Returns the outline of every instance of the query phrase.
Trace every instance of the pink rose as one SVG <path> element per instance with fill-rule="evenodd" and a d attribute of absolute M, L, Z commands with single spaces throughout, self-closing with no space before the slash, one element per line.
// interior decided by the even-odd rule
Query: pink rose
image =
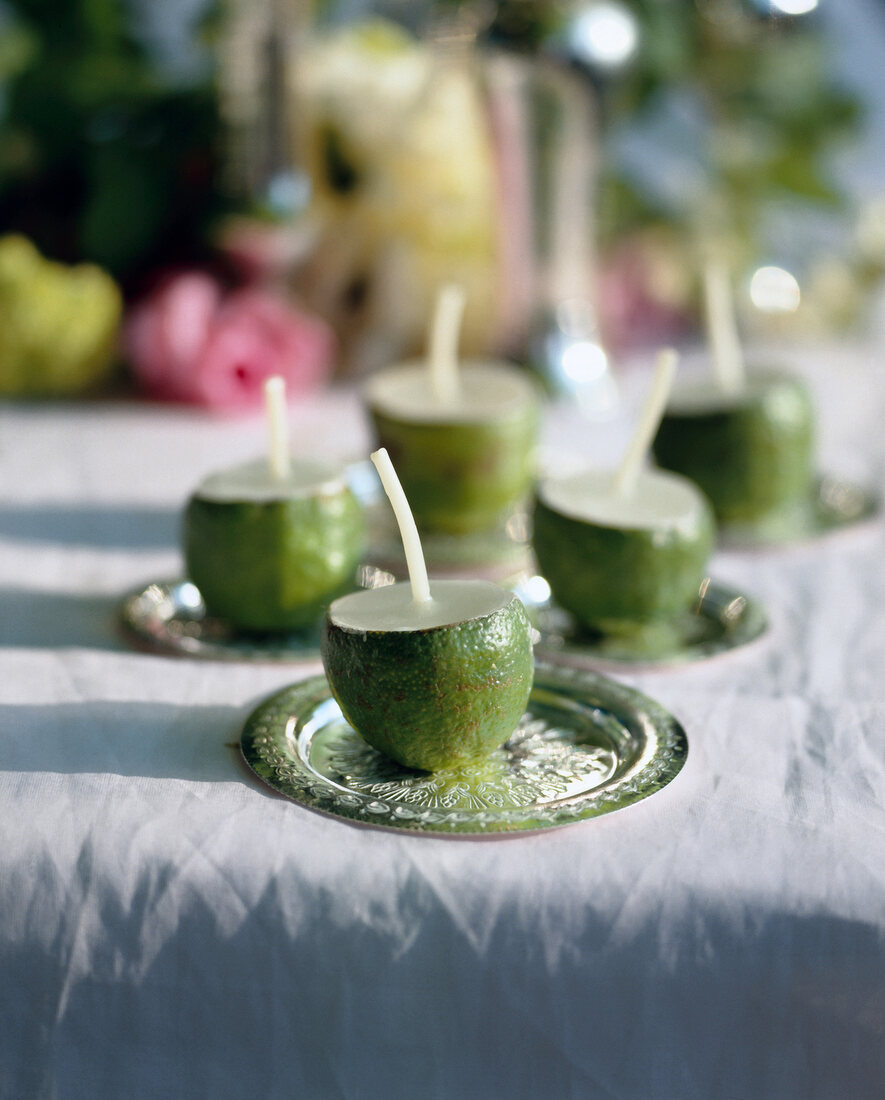
<path fill-rule="evenodd" d="M 125 328 L 126 347 L 135 375 L 145 390 L 155 397 L 204 405 L 214 409 L 236 411 L 261 404 L 263 382 L 274 374 L 284 377 L 289 395 L 317 385 L 329 375 L 334 347 L 333 333 L 324 322 L 298 310 L 266 290 L 242 289 L 225 294 L 217 280 L 204 272 L 188 272 L 170 277 L 132 309 Z"/>

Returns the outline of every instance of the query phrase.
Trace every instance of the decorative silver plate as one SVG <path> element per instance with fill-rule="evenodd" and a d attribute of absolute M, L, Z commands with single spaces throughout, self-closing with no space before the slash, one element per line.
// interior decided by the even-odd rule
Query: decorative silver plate
<path fill-rule="evenodd" d="M 724 526 L 720 531 L 722 546 L 735 549 L 783 545 L 815 539 L 861 523 L 874 517 L 880 509 L 880 499 L 872 491 L 837 478 L 820 477 L 808 499 L 792 507 L 781 509 L 765 518 L 750 524 Z"/>
<path fill-rule="evenodd" d="M 137 642 L 161 653 L 184 655 L 208 659 L 283 663 L 314 662 L 320 659 L 320 639 L 322 620 L 304 631 L 281 634 L 244 634 L 224 621 L 208 615 L 200 592 L 192 582 L 184 580 L 151 583 L 125 598 L 120 611 L 123 627 Z M 360 565 L 356 571 L 355 586 L 363 588 L 381 587 L 395 582 L 394 575 L 369 565 Z"/>
<path fill-rule="evenodd" d="M 247 720 L 241 738 L 242 755 L 255 774 L 277 792 L 305 806 L 362 824 L 434 834 L 483 835 L 552 828 L 622 808 L 649 796 L 670 782 L 684 766 L 688 742 L 680 724 L 658 704 L 632 689 L 591 672 L 539 664 L 526 713 L 506 744 L 478 763 L 429 774 L 404 768 L 370 747 L 346 723 L 324 677 L 315 677 L 285 689 L 259 706 Z"/>
<path fill-rule="evenodd" d="M 207 615 L 200 591 L 188 580 L 155 582 L 125 598 L 120 611 L 123 625 L 139 642 L 159 652 L 219 660 L 282 662 L 315 661 L 319 659 L 320 624 L 305 631 L 279 635 L 254 635 L 240 634 L 229 624 Z"/>
<path fill-rule="evenodd" d="M 742 647 L 762 636 L 767 627 L 767 617 L 763 608 L 745 594 L 707 578 L 700 587 L 697 602 L 692 610 L 671 620 L 632 628 L 616 635 L 591 634 L 561 608 L 548 604 L 534 607 L 527 600 L 527 608 L 537 633 L 534 652 L 547 660 L 582 667 L 601 667 L 607 665 L 642 667 L 670 666 L 703 660 Z M 531 578 L 529 583 L 534 582 L 537 589 L 540 578 Z"/>

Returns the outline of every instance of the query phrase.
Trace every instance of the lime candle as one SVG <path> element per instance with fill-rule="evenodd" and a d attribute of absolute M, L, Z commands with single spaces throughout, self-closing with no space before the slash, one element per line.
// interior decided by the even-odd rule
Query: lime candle
<path fill-rule="evenodd" d="M 642 461 L 656 429 L 671 385 L 677 359 L 672 351 L 660 354 L 652 390 L 621 464 L 616 471 L 590 470 L 565 477 L 545 479 L 538 487 L 535 507 L 533 544 L 540 567 L 558 604 L 589 628 L 612 633 L 651 621 L 669 619 L 690 607 L 697 595 L 713 545 L 714 527 L 710 505 L 695 485 L 679 475 L 642 469 Z"/>
<path fill-rule="evenodd" d="M 736 331 L 727 280 L 719 269 L 708 269 L 705 275 L 705 298 L 714 377 L 675 387 L 652 447 L 658 464 L 694 480 L 711 500 L 717 519 L 724 524 L 751 523 L 804 502 L 811 491 L 814 477 L 814 408 L 809 392 L 800 380 L 778 370 L 756 369 L 746 371 Z"/>
<path fill-rule="evenodd" d="M 184 515 L 183 544 L 187 574 L 201 592 L 208 612 L 245 631 L 280 632 L 305 628 L 318 622 L 331 599 L 354 587 L 356 570 L 364 549 L 364 522 L 361 507 L 338 469 L 314 460 L 293 460 L 289 455 L 283 379 L 271 379 L 267 385 L 268 457 L 212 474 L 201 483 L 188 502 Z"/>
<path fill-rule="evenodd" d="M 517 367 L 502 362 L 469 360 L 459 364 L 457 353 L 458 328 L 464 300 L 457 288 L 447 287 L 440 293 L 431 328 L 428 360 L 405 362 L 375 373 L 365 388 L 365 400 L 380 442 L 396 464 L 415 516 L 424 531 L 458 534 L 492 529 L 528 494 L 534 474 L 539 418 L 539 395 L 534 383 Z"/>
<path fill-rule="evenodd" d="M 408 502 L 385 449 L 372 455 L 397 518 L 411 581 L 342 596 L 329 606 L 320 650 L 330 687 L 348 722 L 369 744 L 405 766 L 427 770 L 448 768 L 480 758 L 509 738 L 524 711 L 532 685 L 533 663 L 530 626 L 523 605 L 514 594 L 486 581 L 428 580 L 421 545 Z"/>

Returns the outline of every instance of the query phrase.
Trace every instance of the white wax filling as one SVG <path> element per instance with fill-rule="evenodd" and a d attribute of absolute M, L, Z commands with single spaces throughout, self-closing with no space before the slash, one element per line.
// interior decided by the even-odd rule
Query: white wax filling
<path fill-rule="evenodd" d="M 331 604 L 329 612 L 332 622 L 343 629 L 355 632 L 377 631 L 394 632 L 412 631 L 451 625 L 488 615 L 502 608 L 515 598 L 513 594 L 490 582 L 467 580 L 430 580 L 431 601 L 414 602 L 410 585 L 404 583 L 356 592 L 339 598 Z"/>
<path fill-rule="evenodd" d="M 745 387 L 736 393 L 725 392 L 713 378 L 694 379 L 675 383 L 665 410 L 669 413 L 711 413 L 739 409 L 757 400 L 773 385 L 789 381 L 787 376 L 776 374 L 751 374 L 747 375 Z"/>
<path fill-rule="evenodd" d="M 285 500 L 310 496 L 320 492 L 334 492 L 344 488 L 344 481 L 341 473 L 328 465 L 310 460 L 292 459 L 289 472 L 284 478 L 277 479 L 271 474 L 266 459 L 259 459 L 211 474 L 198 486 L 195 495 L 201 499 L 219 502 L 244 502 Z"/>
<path fill-rule="evenodd" d="M 625 498 L 613 492 L 613 471 L 590 470 L 562 478 L 551 478 L 544 481 L 538 489 L 540 499 L 553 510 L 575 519 L 608 527 L 636 529 L 676 528 L 693 523 L 702 505 L 700 493 L 684 478 L 657 471 L 645 471 L 640 473 L 633 493 Z"/>
<path fill-rule="evenodd" d="M 537 400 L 537 392 L 533 383 L 517 368 L 503 363 L 464 361 L 459 371 L 460 393 L 454 400 L 441 402 L 433 392 L 426 363 L 420 359 L 388 368 L 377 373 L 367 383 L 365 394 L 368 404 L 380 412 L 397 418 L 427 422 L 477 422 L 504 418 L 519 413 Z"/>

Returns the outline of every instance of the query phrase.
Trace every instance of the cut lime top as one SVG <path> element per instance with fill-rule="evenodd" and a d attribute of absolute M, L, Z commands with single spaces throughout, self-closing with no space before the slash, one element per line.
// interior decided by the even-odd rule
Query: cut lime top
<path fill-rule="evenodd" d="M 405 583 L 355 592 L 335 600 L 328 609 L 331 623 L 342 629 L 357 632 L 399 632 L 432 629 L 487 616 L 504 607 L 517 597 L 492 582 L 473 580 L 432 580 L 430 584 L 431 600 L 419 603 L 414 601 L 410 585 Z"/>
<path fill-rule="evenodd" d="M 676 414 L 713 413 L 738 409 L 757 400 L 772 386 L 793 381 L 787 373 L 761 372 L 748 374 L 743 388 L 733 393 L 724 391 L 715 379 L 710 377 L 691 379 L 677 382 L 674 386 L 667 405 L 667 412 Z"/>
<path fill-rule="evenodd" d="M 307 497 L 320 492 L 329 493 L 343 489 L 345 485 L 343 475 L 332 466 L 310 460 L 293 459 L 287 476 L 278 480 L 272 475 L 265 459 L 260 459 L 213 473 L 201 482 L 194 494 L 201 499 L 220 502 L 234 502 L 255 501 L 266 502 Z"/>
<path fill-rule="evenodd" d="M 460 369 L 460 395 L 451 402 L 440 402 L 432 391 L 426 363 L 421 359 L 393 366 L 377 373 L 368 382 L 365 393 L 369 405 L 388 416 L 431 423 L 456 422 L 475 422 L 498 419 L 517 414 L 536 401 L 535 386 L 518 368 L 505 363 L 464 361 Z"/>
<path fill-rule="evenodd" d="M 607 527 L 639 529 L 672 528 L 694 523 L 703 504 L 703 498 L 691 482 L 677 475 L 658 471 L 640 472 L 633 494 L 624 498 L 613 491 L 613 471 L 589 470 L 561 478 L 549 478 L 539 486 L 538 495 L 547 507 L 574 519 Z"/>

